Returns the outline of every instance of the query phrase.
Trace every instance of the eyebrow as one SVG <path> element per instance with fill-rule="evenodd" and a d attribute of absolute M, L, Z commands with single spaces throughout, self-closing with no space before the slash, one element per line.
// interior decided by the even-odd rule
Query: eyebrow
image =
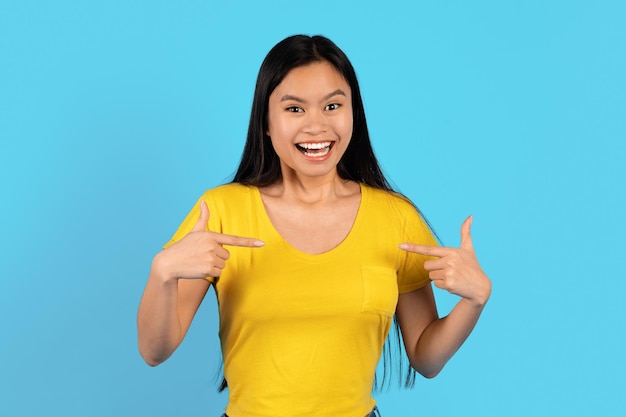
<path fill-rule="evenodd" d="M 302 103 L 306 103 L 306 100 L 303 99 L 293 95 L 287 94 L 280 99 L 281 102 L 291 100 L 296 101 Z M 326 95 L 322 98 L 322 101 L 326 100 L 336 95 L 340 95 L 347 96 L 345 92 L 341 89 L 338 89 Z"/>

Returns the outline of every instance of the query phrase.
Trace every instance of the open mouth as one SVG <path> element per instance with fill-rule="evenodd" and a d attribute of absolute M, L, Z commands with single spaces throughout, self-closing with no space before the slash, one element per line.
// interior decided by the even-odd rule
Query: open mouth
<path fill-rule="evenodd" d="M 301 152 L 308 157 L 322 157 L 328 154 L 332 148 L 335 142 L 328 141 L 326 142 L 302 143 L 296 144 L 297 149 Z"/>

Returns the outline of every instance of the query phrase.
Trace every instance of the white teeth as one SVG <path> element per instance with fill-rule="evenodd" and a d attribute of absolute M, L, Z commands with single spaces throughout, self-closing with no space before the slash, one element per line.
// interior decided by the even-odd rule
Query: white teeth
<path fill-rule="evenodd" d="M 330 149 L 328 146 L 321 151 L 313 152 L 304 152 L 304 156 L 305 155 L 309 157 L 320 157 L 324 156 L 329 153 Z"/>
<path fill-rule="evenodd" d="M 321 142 L 319 143 L 299 143 L 298 146 L 302 148 L 309 149 L 321 149 L 329 147 L 331 144 L 331 142 Z"/>

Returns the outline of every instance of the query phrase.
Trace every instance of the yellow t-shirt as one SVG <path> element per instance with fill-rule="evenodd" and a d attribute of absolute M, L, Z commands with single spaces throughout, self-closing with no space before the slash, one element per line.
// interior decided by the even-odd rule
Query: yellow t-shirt
<path fill-rule="evenodd" d="M 398 244 L 408 242 L 436 245 L 435 239 L 413 206 L 396 194 L 361 185 L 361 202 L 353 227 L 343 242 L 330 251 L 317 255 L 306 254 L 289 245 L 275 229 L 266 213 L 258 188 L 239 184 L 227 184 L 208 191 L 201 197 L 210 209 L 209 231 L 256 238 L 266 242 L 262 248 L 227 247 L 231 255 L 221 276 L 213 282 L 217 292 L 220 320 L 220 335 L 225 375 L 229 388 L 229 400 L 226 412 L 231 417 L 258 417 L 365 416 L 376 404 L 371 394 L 375 371 L 394 315 L 399 293 L 410 292 L 429 283 L 428 273 L 423 269 L 424 257 L 399 250 Z M 188 234 L 199 217 L 199 204 L 196 204 L 166 247 Z"/>

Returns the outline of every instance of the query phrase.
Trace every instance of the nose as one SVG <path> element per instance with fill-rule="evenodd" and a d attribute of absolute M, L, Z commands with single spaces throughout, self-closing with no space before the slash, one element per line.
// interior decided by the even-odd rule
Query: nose
<path fill-rule="evenodd" d="M 303 128 L 303 131 L 311 135 L 318 135 L 327 131 L 327 122 L 325 117 L 322 111 L 308 111 Z"/>

